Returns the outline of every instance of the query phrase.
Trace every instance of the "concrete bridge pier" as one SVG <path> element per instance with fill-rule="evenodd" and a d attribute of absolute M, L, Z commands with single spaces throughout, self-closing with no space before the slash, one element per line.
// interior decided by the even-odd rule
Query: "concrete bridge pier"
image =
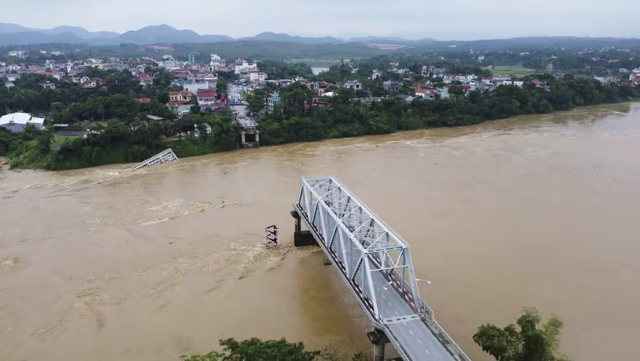
<path fill-rule="evenodd" d="M 318 246 L 317 242 L 309 230 L 302 231 L 301 220 L 300 215 L 294 210 L 290 212 L 292 216 L 295 220 L 294 239 L 294 246 L 297 247 L 314 246 Z"/>
<path fill-rule="evenodd" d="M 389 341 L 386 335 L 383 331 L 375 329 L 375 330 L 367 333 L 368 338 L 373 345 L 373 361 L 385 361 L 385 346 Z"/>

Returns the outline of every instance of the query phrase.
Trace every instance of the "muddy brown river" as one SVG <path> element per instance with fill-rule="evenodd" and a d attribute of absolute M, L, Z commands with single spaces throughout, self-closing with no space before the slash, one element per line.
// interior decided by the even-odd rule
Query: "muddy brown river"
<path fill-rule="evenodd" d="M 5 168 L 0 173 L 0 360 L 177 360 L 180 355 L 215 350 L 218 338 L 281 338 L 300 341 L 315 349 L 328 342 L 350 351 L 369 350 L 366 318 L 334 270 L 323 265 L 320 250 L 293 248 L 293 220 L 289 213 L 302 176 L 334 175 L 409 243 L 418 278 L 431 280 L 432 284 L 420 284 L 423 297 L 430 303 L 440 323 L 473 360 L 490 360 L 470 339 L 479 325 L 487 321 L 503 326 L 517 318 L 524 307 L 536 306 L 545 317 L 556 313 L 565 323 L 561 351 L 580 361 L 640 360 L 640 221 L 640 103 L 585 108 L 543 116 L 526 116 L 464 128 L 422 130 L 389 135 L 270 147 L 191 158 L 131 173 L 127 164 L 64 172 L 12 171 Z M 266 250 L 262 243 L 265 225 L 280 225 L 285 246 L 278 250 Z"/>

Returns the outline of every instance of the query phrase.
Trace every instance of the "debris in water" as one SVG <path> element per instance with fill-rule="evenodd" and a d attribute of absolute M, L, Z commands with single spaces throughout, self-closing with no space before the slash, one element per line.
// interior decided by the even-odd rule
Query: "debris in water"
<path fill-rule="evenodd" d="M 19 258 L 15 256 L 2 256 L 4 257 L 0 257 L 0 272 L 4 271 L 8 271 L 16 267 L 17 264 L 19 260 Z"/>
<path fill-rule="evenodd" d="M 226 207 L 228 205 L 228 201 L 224 200 L 226 199 L 221 199 L 220 206 L 221 209 Z"/>

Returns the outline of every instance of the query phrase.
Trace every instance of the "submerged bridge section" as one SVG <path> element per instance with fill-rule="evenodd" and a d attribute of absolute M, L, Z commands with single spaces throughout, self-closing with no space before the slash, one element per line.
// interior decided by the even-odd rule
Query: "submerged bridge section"
<path fill-rule="evenodd" d="M 318 178 L 302 178 L 300 191 L 292 213 L 297 220 L 296 229 L 296 243 L 301 237 L 301 220 L 341 277 L 369 319 L 375 331 L 367 334 L 374 345 L 374 356 L 376 360 L 384 360 L 384 345 L 390 341 L 404 360 L 453 360 L 468 361 L 469 359 L 435 320 L 432 311 L 426 303 L 421 299 L 408 245 L 333 177 Z"/>
<path fill-rule="evenodd" d="M 132 167 L 132 171 L 134 171 L 144 167 L 149 167 L 154 165 L 161 164 L 167 162 L 178 160 L 178 158 L 175 154 L 171 148 L 165 150 L 146 160 L 137 164 Z"/>

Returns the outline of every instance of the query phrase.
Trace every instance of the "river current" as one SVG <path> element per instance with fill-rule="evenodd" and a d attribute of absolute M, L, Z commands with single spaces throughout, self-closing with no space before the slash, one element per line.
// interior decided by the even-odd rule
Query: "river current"
<path fill-rule="evenodd" d="M 62 172 L 14 171 L 4 168 L 0 172 L 0 360 L 177 360 L 181 354 L 204 353 L 216 348 L 218 338 L 281 338 L 304 342 L 313 349 L 329 342 L 349 352 L 369 350 L 366 318 L 333 269 L 322 264 L 322 253 L 315 248 L 295 249 L 292 245 L 294 222 L 289 213 L 302 176 L 334 175 L 409 243 L 417 277 L 432 282 L 420 284 L 421 292 L 434 311 L 439 322 L 473 360 L 491 360 L 470 339 L 479 325 L 489 322 L 502 326 L 515 321 L 524 307 L 537 307 L 545 318 L 556 313 L 565 323 L 560 350 L 581 361 L 636 360 L 640 357 L 640 225 L 637 219 L 640 201 L 640 103 L 626 103 L 545 115 L 525 116 L 467 127 L 423 130 L 386 135 L 267 147 L 196 157 L 133 172 L 125 164 Z M 264 227 L 278 224 L 284 247 L 267 251 L 263 245 Z"/>

